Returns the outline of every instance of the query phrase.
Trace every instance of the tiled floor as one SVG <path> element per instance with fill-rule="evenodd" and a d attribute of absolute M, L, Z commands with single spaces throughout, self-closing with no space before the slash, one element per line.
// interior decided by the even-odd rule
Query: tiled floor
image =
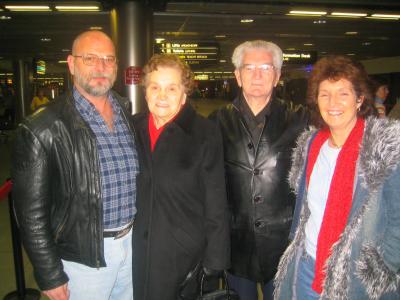
<path fill-rule="evenodd" d="M 0 272 L 1 276 L 0 281 L 0 299 L 10 292 L 15 290 L 16 288 L 12 248 L 10 229 L 9 210 L 7 201 L 3 199 L 0 203 Z M 4 143 L 0 139 L 0 185 L 2 185 L 10 175 L 10 162 L 12 138 L 13 133 L 9 131 L 10 138 L 8 142 Z M 226 104 L 227 102 L 220 100 L 214 100 L 203 99 L 199 100 L 193 101 L 193 105 L 202 115 L 206 116 L 218 107 Z M 24 257 L 25 276 L 26 286 L 28 288 L 37 288 L 33 278 L 32 268 L 27 258 Z"/>

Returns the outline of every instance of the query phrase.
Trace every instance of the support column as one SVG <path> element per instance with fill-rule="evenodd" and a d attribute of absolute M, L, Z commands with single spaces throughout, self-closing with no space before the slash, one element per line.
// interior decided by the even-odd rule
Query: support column
<path fill-rule="evenodd" d="M 118 65 L 118 75 L 115 88 L 120 94 L 129 98 L 132 104 L 132 114 L 143 110 L 147 107 L 145 103 L 143 89 L 140 83 L 140 77 L 142 68 L 153 53 L 153 13 L 150 7 L 146 6 L 142 1 L 121 1 L 111 12 L 111 34 L 116 47 L 117 56 L 119 60 Z"/>
<path fill-rule="evenodd" d="M 16 122 L 17 124 L 23 119 L 30 113 L 30 107 L 29 105 L 31 100 L 30 97 L 30 80 L 31 74 L 30 76 L 32 66 L 31 63 L 26 63 L 23 59 L 19 59 L 14 61 L 13 62 L 14 82 L 16 102 Z"/>

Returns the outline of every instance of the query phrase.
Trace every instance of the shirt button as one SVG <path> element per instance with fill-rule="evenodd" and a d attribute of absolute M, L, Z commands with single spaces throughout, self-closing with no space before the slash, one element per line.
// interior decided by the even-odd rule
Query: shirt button
<path fill-rule="evenodd" d="M 258 169 L 254 169 L 253 172 L 254 175 L 259 175 L 263 172 L 262 171 Z"/>
<path fill-rule="evenodd" d="M 257 204 L 264 202 L 263 201 L 263 197 L 258 195 L 259 196 L 255 196 L 254 199 L 254 203 Z"/>
<path fill-rule="evenodd" d="M 253 149 L 253 144 L 252 143 L 248 143 L 247 146 L 249 150 Z"/>
<path fill-rule="evenodd" d="M 260 228 L 263 227 L 264 223 L 262 221 L 256 220 L 258 221 L 255 221 L 254 225 L 256 228 Z"/>

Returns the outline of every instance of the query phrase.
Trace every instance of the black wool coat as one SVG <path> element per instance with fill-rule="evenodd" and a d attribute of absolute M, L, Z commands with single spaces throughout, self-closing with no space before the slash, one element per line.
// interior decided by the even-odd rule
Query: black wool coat
<path fill-rule="evenodd" d="M 133 237 L 133 278 L 135 299 L 146 300 L 177 300 L 179 285 L 183 282 L 190 270 L 201 260 L 205 267 L 219 270 L 228 268 L 230 260 L 229 225 L 229 215 L 226 198 L 222 143 L 221 136 L 213 123 L 197 114 L 190 105 L 186 104 L 173 121 L 166 125 L 157 142 L 154 151 L 150 151 L 150 141 L 148 127 L 148 112 L 133 116 L 133 123 L 136 130 L 140 169 L 137 181 L 137 212 Z"/>

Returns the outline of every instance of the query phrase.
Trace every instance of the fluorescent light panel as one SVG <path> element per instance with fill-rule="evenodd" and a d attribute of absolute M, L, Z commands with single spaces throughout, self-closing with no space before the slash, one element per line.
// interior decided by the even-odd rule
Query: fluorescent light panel
<path fill-rule="evenodd" d="M 371 17 L 376 18 L 382 18 L 395 19 L 399 19 L 400 17 L 400 15 L 388 14 L 372 14 Z"/>
<path fill-rule="evenodd" d="M 289 12 L 289 15 L 293 15 L 310 16 L 318 16 L 325 15 L 328 13 L 324 11 L 305 11 L 297 10 L 293 10 Z"/>
<path fill-rule="evenodd" d="M 49 6 L 39 5 L 6 5 L 5 8 L 11 11 L 51 11 L 50 7 Z"/>
<path fill-rule="evenodd" d="M 100 10 L 99 6 L 77 6 L 61 5 L 57 5 L 55 6 L 56 10 L 61 11 L 98 11 Z"/>
<path fill-rule="evenodd" d="M 332 11 L 331 16 L 342 17 L 365 17 L 368 15 L 365 13 L 361 13 L 345 12 L 333 12 Z"/>
<path fill-rule="evenodd" d="M 241 23 L 251 23 L 255 21 L 252 19 L 241 19 Z"/>

